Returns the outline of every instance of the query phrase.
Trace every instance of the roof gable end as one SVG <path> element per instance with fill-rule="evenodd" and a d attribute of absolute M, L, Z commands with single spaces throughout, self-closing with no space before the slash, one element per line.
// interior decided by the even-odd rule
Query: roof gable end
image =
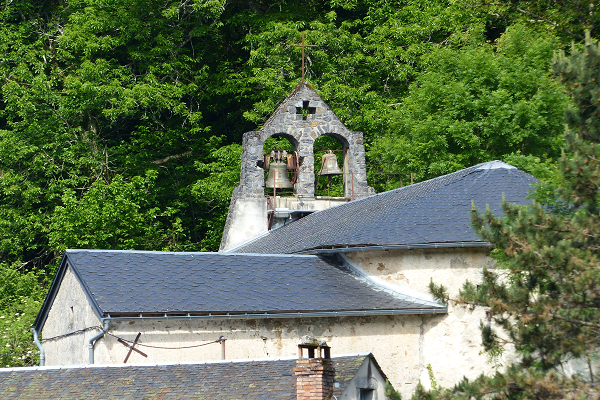
<path fill-rule="evenodd" d="M 97 317 L 101 319 L 103 316 L 103 312 L 82 277 L 73 261 L 70 257 L 72 250 L 66 250 L 58 270 L 53 281 L 40 310 L 37 315 L 33 325 L 35 330 L 39 333 L 41 332 L 47 319 L 49 313 L 60 290 L 67 271 L 70 269 L 76 278 L 78 283 L 85 294 L 88 301 L 91 307 L 94 311 Z"/>
<path fill-rule="evenodd" d="M 260 131 L 267 131 L 276 126 L 292 126 L 300 127 L 303 125 L 309 125 L 311 121 L 307 117 L 310 115 L 320 115 L 323 120 L 323 116 L 328 121 L 337 123 L 343 125 L 339 119 L 311 85 L 307 82 L 300 82 L 283 101 L 262 127 Z"/>

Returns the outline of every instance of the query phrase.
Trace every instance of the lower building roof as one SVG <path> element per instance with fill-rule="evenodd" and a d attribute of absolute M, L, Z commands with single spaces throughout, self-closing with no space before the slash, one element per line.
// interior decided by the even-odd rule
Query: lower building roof
<path fill-rule="evenodd" d="M 89 301 L 99 318 L 172 316 L 245 318 L 323 316 L 411 313 L 445 312 L 446 308 L 440 304 L 415 298 L 389 289 L 354 274 L 335 257 L 249 254 L 198 253 L 96 250 L 67 250 L 58 272 L 35 322 L 38 333 L 42 328 L 68 268 L 75 274 Z"/>
<path fill-rule="evenodd" d="M 43 399 L 141 399 L 192 398 L 223 400 L 237 399 L 296 400 L 296 377 L 294 373 L 297 358 L 283 358 L 281 359 L 237 360 L 197 363 L 98 365 L 0 369 L 0 398 L 8 400 L 28 398 Z M 364 361 L 373 357 L 369 354 L 356 354 L 332 357 L 332 363 L 336 373 L 334 395 L 339 398 Z"/>

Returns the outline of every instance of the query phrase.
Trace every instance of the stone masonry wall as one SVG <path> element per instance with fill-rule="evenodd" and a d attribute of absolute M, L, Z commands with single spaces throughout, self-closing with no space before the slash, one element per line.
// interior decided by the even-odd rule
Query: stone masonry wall
<path fill-rule="evenodd" d="M 272 136 L 280 136 L 289 140 L 301 158 L 298 181 L 295 186 L 295 194 L 304 197 L 314 197 L 314 161 L 313 146 L 315 139 L 323 135 L 333 136 L 342 143 L 345 151 L 344 174 L 345 197 L 351 197 L 354 187 L 354 198 L 360 198 L 372 193 L 367 184 L 364 146 L 362 132 L 349 131 L 308 83 L 300 83 L 259 131 L 248 132 L 244 134 L 240 190 L 241 197 L 264 197 L 264 170 L 257 166 L 257 162 L 263 160 L 263 147 L 265 140 Z M 311 113 L 305 116 L 297 113 L 297 109 L 308 109 Z"/>
<path fill-rule="evenodd" d="M 316 139 L 324 134 L 337 138 L 343 145 L 345 153 L 343 169 L 344 173 L 344 197 L 356 199 L 374 194 L 373 189 L 367 185 L 364 144 L 362 132 L 349 131 L 308 83 L 300 83 L 282 103 L 260 131 L 246 132 L 243 136 L 243 150 L 241 168 L 240 185 L 234 190 L 220 247 L 221 252 L 230 249 L 267 231 L 266 201 L 264 194 L 264 170 L 256 164 L 264 159 L 264 143 L 269 137 L 278 136 L 288 139 L 298 153 L 300 160 L 298 180 L 294 188 L 295 196 L 314 201 L 314 179 L 315 179 L 313 146 Z M 297 112 L 299 110 L 306 110 L 307 116 Z"/>

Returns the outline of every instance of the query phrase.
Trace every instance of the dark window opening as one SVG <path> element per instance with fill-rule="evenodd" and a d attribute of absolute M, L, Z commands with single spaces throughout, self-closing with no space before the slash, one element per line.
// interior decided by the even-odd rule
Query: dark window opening
<path fill-rule="evenodd" d="M 360 400 L 374 400 L 374 389 L 360 389 Z"/>

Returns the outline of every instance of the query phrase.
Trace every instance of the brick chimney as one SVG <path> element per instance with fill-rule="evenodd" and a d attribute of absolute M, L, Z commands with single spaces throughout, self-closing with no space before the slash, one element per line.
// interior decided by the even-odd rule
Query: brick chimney
<path fill-rule="evenodd" d="M 330 357 L 330 348 L 325 345 L 300 344 L 298 347 L 299 351 L 299 357 L 294 371 L 297 377 L 297 400 L 328 400 L 332 398 L 335 372 Z M 305 348 L 308 352 L 308 358 L 303 358 L 303 351 Z M 318 355 L 315 357 L 315 350 Z"/>

